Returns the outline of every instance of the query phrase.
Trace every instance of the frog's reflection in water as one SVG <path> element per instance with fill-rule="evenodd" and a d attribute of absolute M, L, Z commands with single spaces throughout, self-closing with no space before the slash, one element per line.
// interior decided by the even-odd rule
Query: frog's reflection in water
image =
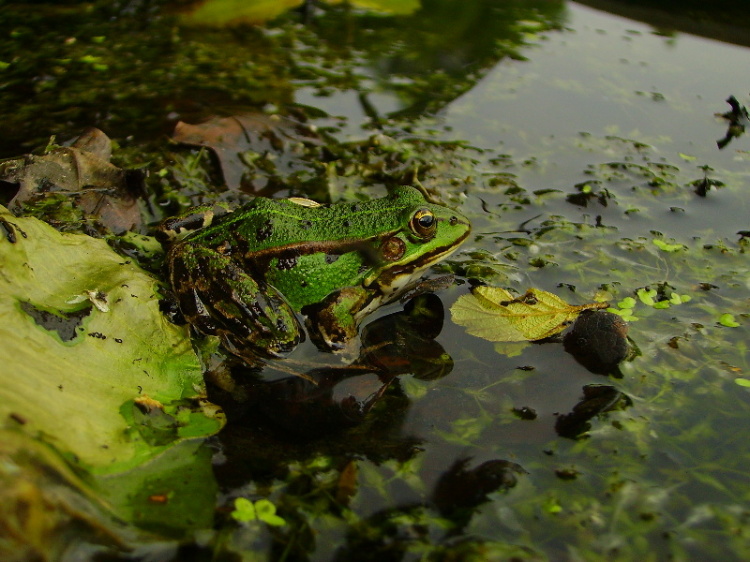
<path fill-rule="evenodd" d="M 221 450 L 214 468 L 217 479 L 228 494 L 255 486 L 260 482 L 285 481 L 289 490 L 303 485 L 306 498 L 323 494 L 334 512 L 349 503 L 349 496 L 345 492 L 364 459 L 377 465 L 392 459 L 404 463 L 423 454 L 428 444 L 404 430 L 410 400 L 401 389 L 399 376 L 406 375 L 432 380 L 448 375 L 453 369 L 453 360 L 435 339 L 443 327 L 444 311 L 441 300 L 433 294 L 424 294 L 411 300 L 402 311 L 371 322 L 362 332 L 362 348 L 358 358 L 347 366 L 312 369 L 304 373 L 307 377 L 289 376 L 268 382 L 255 379 L 233 387 L 233 392 L 213 388 L 212 400 L 226 407 L 229 423 L 218 439 Z M 389 503 L 372 497 L 373 502 L 382 506 L 367 517 L 366 526 L 373 525 L 384 533 L 382 537 L 363 537 L 353 530 L 338 554 L 358 558 L 371 551 L 381 556 L 387 549 L 389 520 L 422 512 L 428 517 L 440 517 L 450 522 L 445 529 L 446 538 L 461 532 L 481 504 L 490 500 L 489 494 L 513 487 L 525 470 L 515 463 L 498 459 L 478 461 L 463 456 L 454 461 L 449 457 L 433 466 L 430 460 L 420 473 L 426 489 L 423 494 L 394 480 Z M 331 489 L 324 494 L 317 479 L 298 481 L 292 466 L 304 465 L 322 455 L 338 475 Z M 370 495 L 371 491 L 361 489 L 358 494 Z"/>
<path fill-rule="evenodd" d="M 348 364 L 323 367 L 318 364 L 298 376 L 288 375 L 274 380 L 262 373 L 244 371 L 230 381 L 208 379 L 209 399 L 225 410 L 228 422 L 218 439 L 224 461 L 216 464 L 216 474 L 222 484 L 231 488 L 255 479 L 283 478 L 289 464 L 320 454 L 342 459 L 365 458 L 380 462 L 390 459 L 405 461 L 423 451 L 422 440 L 403 430 L 411 402 L 400 386 L 399 377 L 405 375 L 434 379 L 448 375 L 454 366 L 452 360 L 435 338 L 442 329 L 444 314 L 442 302 L 433 294 L 423 294 L 411 300 L 402 311 L 375 320 L 362 330 L 360 354 Z M 299 369 L 302 362 L 297 362 L 293 369 Z"/>
<path fill-rule="evenodd" d="M 402 409 L 408 408 L 408 401 L 398 387 L 398 376 L 408 373 L 423 379 L 436 379 L 450 374 L 453 366 L 452 360 L 435 338 L 441 332 L 444 315 L 442 301 L 433 294 L 423 294 L 409 301 L 402 311 L 377 319 L 363 329 L 359 356 L 346 366 L 317 366 L 303 372 L 301 376 L 287 376 L 273 380 L 255 377 L 235 377 L 230 384 L 214 384 L 211 390 L 211 399 L 225 408 L 231 425 L 263 427 L 289 440 L 303 439 L 308 441 L 362 424 L 369 413 L 383 398 L 390 387 L 388 401 L 403 403 Z M 398 408 L 391 404 L 379 419 L 380 423 L 391 424 Z"/>

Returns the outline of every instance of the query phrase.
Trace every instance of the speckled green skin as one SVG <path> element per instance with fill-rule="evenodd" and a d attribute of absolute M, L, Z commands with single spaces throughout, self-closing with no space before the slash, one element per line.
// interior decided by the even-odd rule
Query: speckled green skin
<path fill-rule="evenodd" d="M 470 232 L 468 220 L 450 209 L 427 202 L 416 188 L 400 187 L 387 197 L 363 203 L 308 207 L 292 201 L 258 198 L 235 211 L 219 218 L 173 245 L 168 255 L 170 278 L 184 316 L 203 333 L 220 335 L 228 349 L 241 357 L 275 356 L 290 350 L 305 337 L 295 312 L 307 316 L 308 331 L 319 348 L 338 349 L 356 335 L 358 323 L 365 315 L 384 303 L 397 298 L 424 269 L 448 255 L 464 241 Z M 415 228 L 414 213 L 434 215 L 434 228 L 428 232 Z"/>

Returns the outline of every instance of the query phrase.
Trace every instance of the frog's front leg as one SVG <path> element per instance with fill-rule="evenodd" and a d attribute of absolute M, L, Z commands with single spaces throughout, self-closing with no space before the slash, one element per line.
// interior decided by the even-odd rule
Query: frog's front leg
<path fill-rule="evenodd" d="M 177 295 L 180 308 L 187 321 L 204 334 L 219 336 L 227 350 L 250 361 L 260 356 L 276 357 L 293 349 L 304 339 L 304 333 L 295 313 L 280 293 L 270 286 L 255 281 L 232 257 L 211 248 L 184 242 L 179 243 L 170 250 L 168 261 L 171 284 Z"/>
<path fill-rule="evenodd" d="M 307 317 L 306 324 L 311 339 L 320 349 L 337 351 L 345 349 L 348 344 L 356 338 L 358 329 L 358 314 L 371 302 L 372 295 L 361 287 L 355 286 L 345 288 L 330 295 L 320 303 L 304 307 L 301 312 Z"/>

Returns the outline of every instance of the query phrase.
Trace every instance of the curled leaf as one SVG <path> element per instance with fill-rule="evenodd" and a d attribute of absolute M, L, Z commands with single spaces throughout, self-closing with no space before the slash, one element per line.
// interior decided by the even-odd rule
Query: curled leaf
<path fill-rule="evenodd" d="M 595 310 L 608 307 L 606 303 L 595 303 L 580 305 L 571 305 L 552 293 L 536 289 L 530 289 L 521 296 L 515 296 L 502 288 L 484 286 L 475 288 L 472 294 L 465 295 L 458 299 L 451 309 L 452 317 L 454 322 L 465 327 L 470 334 L 495 342 L 530 341 L 544 339 L 562 331 L 583 310 Z"/>

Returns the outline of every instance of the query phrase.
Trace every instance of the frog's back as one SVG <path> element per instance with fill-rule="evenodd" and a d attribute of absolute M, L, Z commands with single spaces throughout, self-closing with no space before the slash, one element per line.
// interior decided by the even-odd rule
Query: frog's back
<path fill-rule="evenodd" d="M 215 228 L 244 244 L 247 252 L 263 251 L 284 246 L 317 242 L 353 239 L 361 240 L 381 237 L 397 230 L 403 225 L 404 211 L 409 212 L 413 205 L 412 201 L 381 199 L 360 203 L 342 203 L 331 205 L 305 206 L 291 200 L 280 200 L 257 198 L 227 217 L 222 224 L 217 224 Z"/>

